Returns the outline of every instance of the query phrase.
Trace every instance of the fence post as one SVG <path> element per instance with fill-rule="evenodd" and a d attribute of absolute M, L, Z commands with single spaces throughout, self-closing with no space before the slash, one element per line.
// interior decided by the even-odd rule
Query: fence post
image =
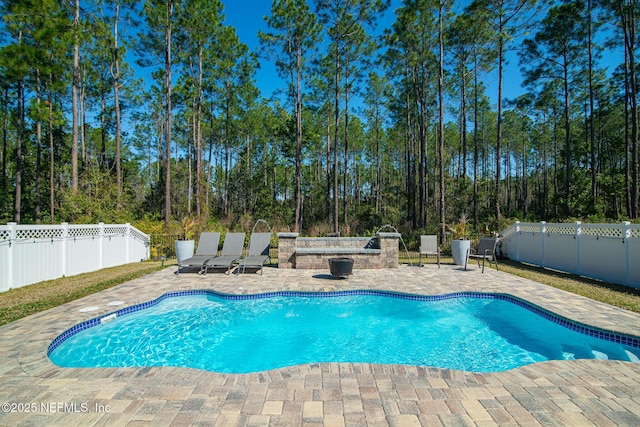
<path fill-rule="evenodd" d="M 627 221 L 622 223 L 622 229 L 623 243 L 625 246 L 625 279 L 624 284 L 627 286 L 631 286 L 630 279 L 630 264 L 631 260 L 630 255 L 630 246 L 629 244 L 631 236 L 631 229 L 630 227 L 631 223 Z"/>
<path fill-rule="evenodd" d="M 545 267 L 546 265 L 545 258 L 546 260 L 545 253 L 545 243 L 547 230 L 546 227 L 546 221 L 541 221 L 540 225 L 541 231 L 541 267 Z"/>
<path fill-rule="evenodd" d="M 515 238 L 516 252 L 515 257 L 516 261 L 520 262 L 520 254 L 519 256 L 520 248 L 520 221 L 516 221 L 515 224 Z"/>
<path fill-rule="evenodd" d="M 576 270 L 574 274 L 581 275 L 581 255 L 580 251 L 582 230 L 581 229 L 581 222 L 576 220 L 575 225 L 574 235 L 576 246 Z"/>
<path fill-rule="evenodd" d="M 6 289 L 2 289 L 2 291 L 6 291 L 12 289 L 14 284 L 14 256 L 13 254 L 17 236 L 17 231 L 16 229 L 17 223 L 13 222 L 9 222 L 7 225 L 9 229 L 9 244 L 7 254 L 8 254 L 7 261 L 6 282 Z"/>
<path fill-rule="evenodd" d="M 69 231 L 68 223 L 63 222 L 60 224 L 62 228 L 62 244 L 61 257 L 60 257 L 62 265 L 61 266 L 61 271 L 62 277 L 66 277 L 66 270 L 67 248 L 67 243 L 69 236 Z"/>
<path fill-rule="evenodd" d="M 126 261 L 127 263 L 132 262 L 130 258 L 130 250 L 131 240 L 130 242 L 131 234 L 131 225 L 130 223 L 126 223 L 125 240 L 125 248 L 126 254 L 125 252 Z"/>
<path fill-rule="evenodd" d="M 105 237 L 104 228 L 104 224 L 105 223 L 102 222 L 98 223 L 99 229 L 98 250 L 98 255 L 99 263 L 98 268 L 101 269 L 104 267 L 104 235 Z"/>

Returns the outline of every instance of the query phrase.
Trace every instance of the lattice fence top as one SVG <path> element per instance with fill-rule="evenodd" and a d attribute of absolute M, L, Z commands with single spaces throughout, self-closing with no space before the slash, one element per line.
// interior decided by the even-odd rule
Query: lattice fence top
<path fill-rule="evenodd" d="M 64 230 L 61 228 L 26 228 L 24 229 L 16 229 L 16 238 L 20 240 L 25 239 L 45 239 L 62 238 Z"/>
<path fill-rule="evenodd" d="M 138 240 L 143 241 L 149 243 L 149 237 L 138 230 L 134 228 L 130 228 L 130 235 L 134 238 Z"/>
<path fill-rule="evenodd" d="M 503 239 L 506 239 L 512 236 L 517 232 L 516 227 L 516 225 L 514 224 L 509 227 L 502 232 L 501 235 Z"/>
<path fill-rule="evenodd" d="M 581 234 L 591 236 L 602 237 L 623 238 L 624 234 L 623 229 L 619 226 L 605 226 L 593 224 L 582 224 L 581 227 Z"/>
<path fill-rule="evenodd" d="M 73 237 L 88 237 L 99 236 L 101 232 L 100 227 L 69 227 L 68 232 L 68 236 Z"/>
<path fill-rule="evenodd" d="M 130 225 L 116 224 L 104 225 L 100 224 L 84 225 L 19 225 L 10 223 L 8 226 L 0 226 L 0 241 L 9 241 L 13 240 L 18 241 L 59 239 L 68 238 L 93 238 L 103 236 L 107 237 L 112 236 L 130 236 L 140 241 L 148 243 L 150 237 Z M 12 236 L 12 227 L 15 232 L 15 236 Z"/>
<path fill-rule="evenodd" d="M 126 234 L 127 230 L 127 226 L 105 226 L 104 229 L 104 234 L 107 235 L 122 235 Z"/>
<path fill-rule="evenodd" d="M 521 233 L 538 233 L 542 231 L 541 224 L 537 223 L 520 223 L 519 228 Z"/>
<path fill-rule="evenodd" d="M 547 235 L 555 234 L 566 235 L 574 235 L 576 230 L 575 224 L 546 224 L 546 231 Z"/>
<path fill-rule="evenodd" d="M 579 223 L 517 223 L 505 230 L 502 234 L 504 238 L 509 238 L 514 234 L 516 229 L 521 233 L 530 233 L 535 234 L 544 231 L 546 236 L 557 235 L 574 236 L 579 229 L 579 235 L 607 238 L 614 238 L 625 239 L 625 229 L 630 238 L 640 239 L 640 224 L 631 224 L 627 226 L 624 224 L 601 224 Z"/>

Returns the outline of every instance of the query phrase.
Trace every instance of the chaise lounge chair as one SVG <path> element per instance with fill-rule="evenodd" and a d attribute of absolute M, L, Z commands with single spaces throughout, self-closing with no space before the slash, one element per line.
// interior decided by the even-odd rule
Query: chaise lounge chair
<path fill-rule="evenodd" d="M 498 266 L 496 253 L 496 249 L 497 245 L 500 240 L 501 236 L 495 238 L 489 237 L 482 237 L 479 242 L 475 253 L 469 254 L 468 259 L 476 259 L 478 263 L 478 266 L 480 266 L 480 260 L 482 260 L 482 273 L 484 273 L 485 260 L 489 261 L 490 267 L 492 262 L 495 262 L 496 270 L 498 270 Z M 466 271 L 466 264 L 465 269 Z"/>
<path fill-rule="evenodd" d="M 436 255 L 437 259 L 438 268 L 440 268 L 440 248 L 439 248 L 436 235 L 421 235 L 421 243 L 419 251 L 419 267 L 423 266 L 421 260 L 423 255 L 427 256 L 430 255 Z"/>
<path fill-rule="evenodd" d="M 178 269 L 174 274 L 179 274 L 184 267 L 200 267 L 200 272 L 204 268 L 204 264 L 210 259 L 217 255 L 220 236 L 220 232 L 205 232 L 201 233 L 195 255 L 187 259 L 178 262 Z"/>
<path fill-rule="evenodd" d="M 239 233 L 227 233 L 224 240 L 222 251 L 220 256 L 214 257 L 208 260 L 203 264 L 203 268 L 200 272 L 200 274 L 207 274 L 208 269 L 226 269 L 225 274 L 229 274 L 232 267 L 235 262 L 242 257 L 244 245 L 244 241 L 246 233 L 243 232 Z"/>
<path fill-rule="evenodd" d="M 269 258 L 271 233 L 262 232 L 264 233 L 252 233 L 250 239 L 248 256 L 240 260 L 238 264 L 238 267 L 235 274 L 244 273 L 247 267 L 251 269 L 256 268 L 260 271 L 261 276 L 264 264 Z"/>

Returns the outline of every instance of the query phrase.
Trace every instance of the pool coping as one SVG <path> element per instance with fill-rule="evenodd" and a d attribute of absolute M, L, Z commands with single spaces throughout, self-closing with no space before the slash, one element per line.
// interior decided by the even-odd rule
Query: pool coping
<path fill-rule="evenodd" d="M 189 273 L 173 276 L 173 267 L 0 327 L 0 401 L 62 401 L 81 398 L 114 406 L 110 413 L 0 413 L 0 424 L 25 425 L 72 425 L 79 420 L 88 425 L 128 424 L 157 425 L 163 415 L 179 425 L 226 424 L 231 420 L 238 425 L 295 425 L 305 423 L 386 425 L 411 423 L 456 423 L 534 425 L 576 425 L 575 420 L 593 424 L 590 417 L 602 425 L 632 425 L 640 421 L 640 365 L 626 362 L 604 361 L 556 361 L 530 365 L 502 373 L 478 374 L 427 367 L 359 364 L 316 364 L 285 368 L 254 374 L 220 374 L 185 368 L 57 368 L 46 356 L 47 346 L 63 331 L 91 318 L 102 317 L 115 310 L 110 302 L 124 299 L 127 306 L 146 302 L 167 292 L 206 289 L 237 295 L 284 290 L 328 292 L 358 288 L 425 294 L 465 292 L 506 293 L 530 302 L 559 316 L 621 334 L 631 335 L 640 330 L 640 315 L 493 270 L 485 270 L 484 275 L 474 268 L 466 271 L 445 264 L 442 269 L 428 265 L 421 268 L 405 266 L 393 271 L 357 271 L 349 280 L 334 280 L 316 270 L 282 270 L 266 268 L 263 276 L 246 274 L 239 277 L 214 274 L 203 277 Z M 195 400 L 208 408 L 206 412 L 189 410 Z M 86 307 L 99 307 L 94 312 L 79 312 Z"/>

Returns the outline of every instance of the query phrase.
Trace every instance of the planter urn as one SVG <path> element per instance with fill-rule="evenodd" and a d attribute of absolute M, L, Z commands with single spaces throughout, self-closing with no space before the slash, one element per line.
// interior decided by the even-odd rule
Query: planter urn
<path fill-rule="evenodd" d="M 175 242 L 176 256 L 178 263 L 179 263 L 193 256 L 194 255 L 195 241 L 193 240 L 178 240 Z"/>
<path fill-rule="evenodd" d="M 451 240 L 451 250 L 453 258 L 455 264 L 461 266 L 465 266 L 470 249 L 470 240 Z"/>

